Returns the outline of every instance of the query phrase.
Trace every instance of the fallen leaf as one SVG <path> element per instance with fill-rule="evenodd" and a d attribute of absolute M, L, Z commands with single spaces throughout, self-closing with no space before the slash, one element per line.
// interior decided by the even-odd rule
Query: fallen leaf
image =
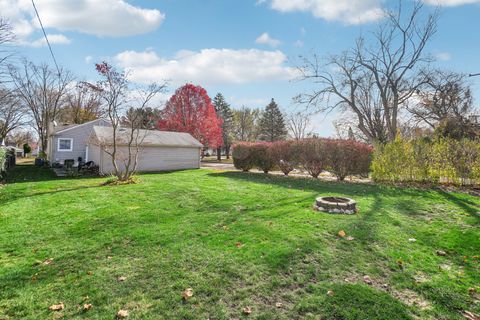
<path fill-rule="evenodd" d="M 372 285 L 373 283 L 373 282 L 369 276 L 367 275 L 363 277 L 364 282 L 369 285 Z"/>
<path fill-rule="evenodd" d="M 93 275 L 93 271 L 87 271 L 87 275 Z"/>
<path fill-rule="evenodd" d="M 415 242 L 418 241 L 414 238 L 409 238 L 408 241 L 411 242 Z"/>
<path fill-rule="evenodd" d="M 344 236 L 345 238 L 346 234 L 344 230 L 340 230 L 338 233 L 338 236 L 343 238 Z"/>
<path fill-rule="evenodd" d="M 353 241 L 354 239 L 354 237 L 350 236 L 349 236 L 345 239 L 348 241 Z"/>
<path fill-rule="evenodd" d="M 229 227 L 224 225 L 223 228 L 226 232 L 229 228 Z"/>
<path fill-rule="evenodd" d="M 53 258 L 49 258 L 45 260 L 41 263 L 44 265 L 49 265 L 53 262 Z"/>
<path fill-rule="evenodd" d="M 328 296 L 333 296 L 334 294 L 335 293 L 331 290 L 328 290 L 327 293 Z"/>
<path fill-rule="evenodd" d="M 59 311 L 64 309 L 65 308 L 63 303 L 58 303 L 60 304 L 55 304 L 50 306 L 48 309 L 52 311 Z"/>
<path fill-rule="evenodd" d="M 186 300 L 187 300 L 193 296 L 193 289 L 191 288 L 187 288 L 182 294 L 183 299 Z"/>
<path fill-rule="evenodd" d="M 463 311 L 462 313 L 463 317 L 469 320 L 480 320 L 480 316 L 471 312 L 467 311 Z"/>
<path fill-rule="evenodd" d="M 119 276 L 117 279 L 117 281 L 122 282 L 126 280 L 127 278 L 124 276 Z"/>
<path fill-rule="evenodd" d="M 441 250 L 437 250 L 436 253 L 438 256 L 446 256 L 447 254 L 445 251 Z"/>
<path fill-rule="evenodd" d="M 83 306 L 83 310 L 86 311 L 90 310 L 93 306 L 92 304 L 84 304 Z"/>
<path fill-rule="evenodd" d="M 234 245 L 238 248 L 241 248 L 243 246 L 241 242 L 238 242 Z"/>
<path fill-rule="evenodd" d="M 117 318 L 127 318 L 129 316 L 129 312 L 126 310 L 119 310 L 116 315 Z"/>
<path fill-rule="evenodd" d="M 107 256 L 107 259 L 110 259 L 108 260 L 112 259 L 112 256 Z"/>
<path fill-rule="evenodd" d="M 283 303 L 279 302 L 277 302 L 276 305 L 277 308 L 282 308 L 283 307 Z"/>
<path fill-rule="evenodd" d="M 252 313 L 252 309 L 251 308 L 247 306 L 248 307 L 243 308 L 243 313 L 247 315 L 248 315 Z"/>

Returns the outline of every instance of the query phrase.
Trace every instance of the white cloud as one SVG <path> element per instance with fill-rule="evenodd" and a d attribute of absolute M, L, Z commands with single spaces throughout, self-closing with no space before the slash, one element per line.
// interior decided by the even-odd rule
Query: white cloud
<path fill-rule="evenodd" d="M 458 6 L 467 4 L 471 4 L 480 3 L 480 0 L 424 0 L 425 3 L 432 5 L 437 5 L 449 7 Z"/>
<path fill-rule="evenodd" d="M 86 64 L 90 64 L 93 60 L 93 57 L 90 55 L 89 55 L 85 57 L 85 62 Z"/>
<path fill-rule="evenodd" d="M 304 42 L 302 40 L 298 40 L 293 43 L 294 46 L 299 48 L 304 46 Z"/>
<path fill-rule="evenodd" d="M 48 39 L 50 44 L 52 45 L 59 44 L 69 44 L 73 41 L 65 36 L 61 34 L 47 34 Z M 47 45 L 46 39 L 43 37 L 40 38 L 30 43 L 29 43 L 24 44 L 30 46 L 35 47 L 42 47 Z"/>
<path fill-rule="evenodd" d="M 448 61 L 452 59 L 450 58 L 452 58 L 450 53 L 448 52 L 437 52 L 435 55 L 436 58 L 441 61 Z"/>
<path fill-rule="evenodd" d="M 328 21 L 339 21 L 348 24 L 359 24 L 376 21 L 384 15 L 384 11 L 381 7 L 382 0 L 268 0 L 272 9 L 282 12 L 294 12 L 298 11 L 303 12 L 310 12 L 316 17 L 324 19 Z M 267 2 L 267 0 L 265 0 L 260 3 Z"/>
<path fill-rule="evenodd" d="M 59 0 L 43 0 L 37 1 L 36 5 L 45 28 L 50 28 L 62 31 L 72 31 L 100 36 L 120 37 L 146 33 L 155 30 L 161 24 L 165 17 L 158 9 L 146 9 L 131 5 L 123 0 L 77 0 L 73 1 Z M 24 40 L 40 27 L 30 0 L 0 0 L 0 10 L 2 17 L 7 19 L 11 22 L 14 32 L 18 38 Z"/>
<path fill-rule="evenodd" d="M 296 70 L 285 65 L 287 58 L 281 51 L 265 51 L 254 49 L 235 50 L 231 49 L 204 49 L 200 51 L 189 51 L 185 50 L 179 51 L 172 59 L 165 59 L 160 57 L 152 50 L 140 52 L 134 51 L 125 51 L 118 54 L 115 58 L 118 65 L 128 71 L 132 80 L 137 82 L 144 83 L 154 81 L 171 80 L 175 85 L 190 82 L 201 85 L 232 84 L 241 84 L 250 82 L 292 79 L 296 74 Z"/>
<path fill-rule="evenodd" d="M 272 38 L 266 31 L 265 33 L 263 33 L 257 38 L 255 42 L 258 44 L 264 44 L 270 46 L 274 48 L 278 47 L 281 43 L 281 41 L 277 39 Z"/>

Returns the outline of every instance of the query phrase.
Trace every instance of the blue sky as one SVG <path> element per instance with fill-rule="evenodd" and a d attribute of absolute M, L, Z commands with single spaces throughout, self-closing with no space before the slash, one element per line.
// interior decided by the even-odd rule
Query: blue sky
<path fill-rule="evenodd" d="M 139 82 L 170 79 L 169 94 L 186 81 L 204 86 L 212 97 L 221 91 L 233 106 L 263 107 L 273 96 L 284 110 L 292 109 L 291 97 L 309 89 L 309 83 L 290 81 L 298 55 L 338 53 L 352 45 L 358 35 L 367 33 L 379 23 L 379 11 L 397 1 L 367 0 L 152 0 L 101 0 L 36 0 L 39 12 L 51 40 L 58 63 L 74 72 L 78 77 L 88 80 L 96 79 L 94 63 L 106 59 L 121 68 L 131 69 L 132 79 Z M 441 67 L 465 73 L 480 72 L 480 0 L 439 0 L 442 6 L 438 32 L 428 48 L 429 52 L 438 58 L 437 64 Z M 35 61 L 52 62 L 48 50 L 43 41 L 41 32 L 34 18 L 30 0 L 0 0 L 0 13 L 11 21 L 17 34 L 17 53 Z M 314 118 L 313 129 L 322 135 L 333 134 L 332 120 L 339 114 L 332 114 L 326 117 L 319 115 Z M 480 98 L 480 77 L 472 80 L 475 95 Z M 433 10 L 436 0 L 425 0 L 425 10 Z"/>

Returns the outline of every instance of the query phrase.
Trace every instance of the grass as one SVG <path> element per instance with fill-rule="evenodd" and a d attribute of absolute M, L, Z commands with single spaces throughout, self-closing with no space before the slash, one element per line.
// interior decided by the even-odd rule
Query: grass
<path fill-rule="evenodd" d="M 480 250 L 480 199 L 467 195 L 431 190 L 402 189 L 371 185 L 323 182 L 310 179 L 206 170 L 199 170 L 141 175 L 139 185 L 100 186 L 105 178 L 57 179 L 48 170 L 20 164 L 9 176 L 9 183 L 0 190 L 0 319 L 113 319 L 118 310 L 127 309 L 132 319 L 461 319 L 463 310 L 480 313 L 477 294 L 468 289 L 480 290 L 479 254 Z M 311 209 L 314 198 L 320 195 L 347 195 L 358 201 L 360 213 L 354 216 L 332 215 L 315 212 Z M 187 301 L 182 301 L 182 291 L 191 287 L 195 294 Z M 64 302 L 65 309 L 57 312 L 47 310 L 49 306 Z M 337 235 L 341 229 L 354 238 L 351 242 Z M 92 309 L 83 311 L 84 303 L 92 303 Z M 371 286 L 363 282 L 366 275 L 373 281 Z M 245 307 L 251 307 L 251 315 L 242 314 Z M 446 251 L 446 256 L 436 255 L 437 250 Z M 125 281 L 117 281 L 118 276 L 126 277 Z"/>
<path fill-rule="evenodd" d="M 224 157 L 223 155 L 220 161 L 219 161 L 216 156 L 209 156 L 211 157 L 206 157 L 202 158 L 201 162 L 206 163 L 214 163 L 229 164 L 233 164 L 233 160 L 230 156 L 230 159 L 226 159 L 225 155 Z"/>

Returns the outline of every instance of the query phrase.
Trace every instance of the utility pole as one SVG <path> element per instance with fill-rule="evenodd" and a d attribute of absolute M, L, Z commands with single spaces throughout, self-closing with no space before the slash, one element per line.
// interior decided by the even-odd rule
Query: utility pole
<path fill-rule="evenodd" d="M 470 77 L 480 76 L 480 73 L 477 73 L 473 74 L 469 74 L 469 78 Z"/>

